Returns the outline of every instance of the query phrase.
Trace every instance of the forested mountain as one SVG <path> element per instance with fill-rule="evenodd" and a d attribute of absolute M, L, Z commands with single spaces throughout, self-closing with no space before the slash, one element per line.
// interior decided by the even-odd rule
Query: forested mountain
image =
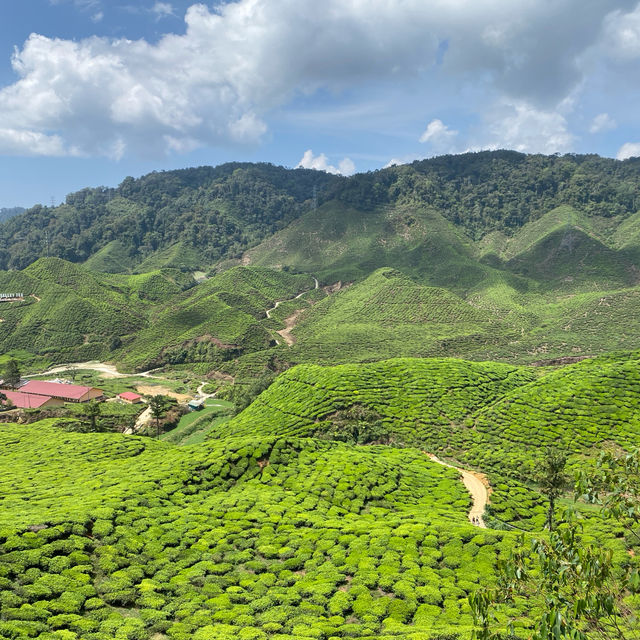
<path fill-rule="evenodd" d="M 0 226 L 0 269 L 23 268 L 43 256 L 61 257 L 72 262 L 84 262 L 102 250 L 103 255 L 115 251 L 118 256 L 116 271 L 128 271 L 162 250 L 179 246 L 177 265 L 166 258 L 161 266 L 176 266 L 184 268 L 205 267 L 228 257 L 238 257 L 244 249 L 280 229 L 310 207 L 314 192 L 321 194 L 342 179 L 320 172 L 300 169 L 290 170 L 266 164 L 229 163 L 215 168 L 207 167 L 149 174 L 139 179 L 127 178 L 116 188 L 90 188 L 68 195 L 64 204 L 53 208 L 38 205 Z"/>
<path fill-rule="evenodd" d="M 12 217 L 21 214 L 26 210 L 22 207 L 14 207 L 8 208 L 4 208 L 0 208 L 0 222 L 5 221 Z"/>
<path fill-rule="evenodd" d="M 89 188 L 69 195 L 63 205 L 52 208 L 38 205 L 0 225 L 0 269 L 21 269 L 43 256 L 57 256 L 76 263 L 92 260 L 90 267 L 113 272 L 141 272 L 163 267 L 208 269 L 227 259 L 238 259 L 245 250 L 266 239 L 318 205 L 332 201 L 335 209 L 360 211 L 365 220 L 368 213 L 388 207 L 421 205 L 431 208 L 475 242 L 496 231 L 510 237 L 519 228 L 561 205 L 569 205 L 588 218 L 622 221 L 637 211 L 640 192 L 640 159 L 632 159 L 622 162 L 591 155 L 541 156 L 502 151 L 445 156 L 345 178 L 316 171 L 278 167 L 267 164 L 230 163 L 225 165 L 154 173 L 137 179 L 126 178 L 118 188 Z M 412 223 L 409 216 L 405 222 L 409 231 Z"/>

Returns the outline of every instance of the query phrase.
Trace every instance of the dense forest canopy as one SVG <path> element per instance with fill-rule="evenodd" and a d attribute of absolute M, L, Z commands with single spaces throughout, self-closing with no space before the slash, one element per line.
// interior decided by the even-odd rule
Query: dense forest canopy
<path fill-rule="evenodd" d="M 189 266 L 207 267 L 227 258 L 238 258 L 242 252 L 279 230 L 314 206 L 330 200 L 364 211 L 389 204 L 418 202 L 430 205 L 476 240 L 495 229 L 509 233 L 559 205 L 570 205 L 590 216 L 625 217 L 637 211 L 640 188 L 640 159 L 620 161 L 589 155 L 542 156 L 506 151 L 486 152 L 439 157 L 345 178 L 313 170 L 287 169 L 267 164 L 230 163 L 219 166 L 151 173 L 138 179 L 128 177 L 116 188 L 87 188 L 67 196 L 65 204 L 53 208 L 38 205 L 0 225 L 0 269 L 22 269 L 46 254 L 82 263 L 117 239 L 128 264 L 134 266 L 158 252 L 177 245 L 196 254 Z"/>

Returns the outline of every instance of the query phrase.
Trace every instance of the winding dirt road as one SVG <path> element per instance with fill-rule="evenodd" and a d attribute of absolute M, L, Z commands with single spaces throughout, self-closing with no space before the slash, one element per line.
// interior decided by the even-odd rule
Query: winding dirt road
<path fill-rule="evenodd" d="M 483 528 L 487 528 L 483 518 L 484 511 L 489 499 L 490 488 L 487 486 L 486 479 L 478 474 L 473 473 L 442 461 L 433 454 L 427 453 L 427 456 L 433 461 L 444 466 L 455 469 L 461 474 L 463 483 L 465 487 L 471 496 L 473 501 L 472 507 L 468 514 L 469 521 L 476 526 Z"/>
<path fill-rule="evenodd" d="M 299 299 L 304 295 L 310 291 L 319 288 L 319 282 L 314 276 L 313 279 L 315 284 L 314 289 L 305 290 L 294 297 L 289 299 L 281 300 L 275 302 L 274 306 L 266 311 L 266 317 L 271 318 L 272 312 L 276 310 L 280 304 L 293 300 Z"/>
<path fill-rule="evenodd" d="M 26 378 L 38 376 L 51 375 L 60 373 L 71 370 L 92 370 L 101 373 L 103 377 L 107 378 L 130 377 L 147 377 L 152 378 L 161 376 L 153 376 L 152 373 L 156 369 L 133 374 L 120 373 L 114 365 L 96 361 L 88 361 L 84 362 L 78 362 L 55 366 L 43 372 L 24 376 Z"/>

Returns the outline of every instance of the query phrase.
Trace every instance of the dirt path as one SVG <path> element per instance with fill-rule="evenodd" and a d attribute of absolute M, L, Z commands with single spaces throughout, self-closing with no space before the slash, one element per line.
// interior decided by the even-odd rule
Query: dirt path
<path fill-rule="evenodd" d="M 298 318 L 302 312 L 302 310 L 298 310 L 291 316 L 285 319 L 285 328 L 276 332 L 276 333 L 282 337 L 288 346 L 292 346 L 296 341 L 295 337 L 291 333 L 296 324 Z"/>
<path fill-rule="evenodd" d="M 133 428 L 128 428 L 123 431 L 123 435 L 131 435 L 136 433 L 143 427 L 151 421 L 152 417 L 151 409 L 148 405 L 140 415 L 139 415 Z"/>
<path fill-rule="evenodd" d="M 295 343 L 295 339 L 291 333 L 302 310 L 297 310 L 294 314 L 285 319 L 285 328 L 275 332 L 282 337 L 287 345 L 291 346 Z M 280 304 L 293 300 L 299 299 L 311 290 L 305 290 L 297 295 L 293 298 L 285 300 L 276 301 L 273 308 L 266 311 L 266 317 L 271 318 L 272 312 L 276 310 Z M 319 289 L 319 281 L 313 276 L 315 290 Z M 280 341 L 276 340 L 276 344 L 280 344 Z"/>
<path fill-rule="evenodd" d="M 266 311 L 266 317 L 271 318 L 272 312 L 276 310 L 280 304 L 293 300 L 299 299 L 313 289 L 309 289 L 311 290 L 306 290 L 300 293 L 294 297 L 289 299 L 281 300 L 275 302 L 274 306 Z M 315 284 L 314 289 L 319 289 L 319 282 L 314 276 L 313 279 Z"/>
<path fill-rule="evenodd" d="M 433 454 L 427 453 L 428 457 L 433 461 L 444 466 L 455 469 L 461 474 L 463 483 L 465 487 L 471 496 L 473 501 L 472 507 L 468 514 L 469 521 L 481 528 L 486 528 L 483 518 L 483 514 L 486 506 L 489 501 L 490 488 L 486 479 L 483 475 L 468 471 L 442 461 Z"/>
<path fill-rule="evenodd" d="M 156 378 L 160 376 L 153 376 L 152 373 L 156 369 L 134 374 L 127 374 L 119 372 L 115 366 L 113 365 L 97 361 L 88 361 L 84 362 L 78 362 L 55 366 L 43 372 L 36 374 L 32 374 L 25 376 L 26 378 L 38 376 L 51 375 L 61 373 L 72 370 L 91 370 L 99 372 L 103 378 L 134 377 L 143 377 Z"/>

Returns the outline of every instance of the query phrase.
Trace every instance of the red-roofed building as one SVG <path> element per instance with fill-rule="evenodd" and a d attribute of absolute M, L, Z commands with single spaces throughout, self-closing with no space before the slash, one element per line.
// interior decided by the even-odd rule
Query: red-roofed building
<path fill-rule="evenodd" d="M 6 391 L 2 391 L 2 392 L 15 408 L 32 409 L 40 408 L 59 407 L 64 405 L 64 401 L 60 399 L 47 396 L 28 393 L 24 393 L 19 391 Z M 2 402 L 4 404 L 10 404 Z"/>
<path fill-rule="evenodd" d="M 132 392 L 123 392 L 118 395 L 118 398 L 122 400 L 127 403 L 134 404 L 142 402 L 142 395 Z"/>
<path fill-rule="evenodd" d="M 103 399 L 104 395 L 103 391 L 97 388 L 75 385 L 50 382 L 35 380 L 31 380 L 21 387 L 20 391 L 24 393 L 47 396 L 60 399 L 66 402 L 87 402 L 91 400 Z"/>

